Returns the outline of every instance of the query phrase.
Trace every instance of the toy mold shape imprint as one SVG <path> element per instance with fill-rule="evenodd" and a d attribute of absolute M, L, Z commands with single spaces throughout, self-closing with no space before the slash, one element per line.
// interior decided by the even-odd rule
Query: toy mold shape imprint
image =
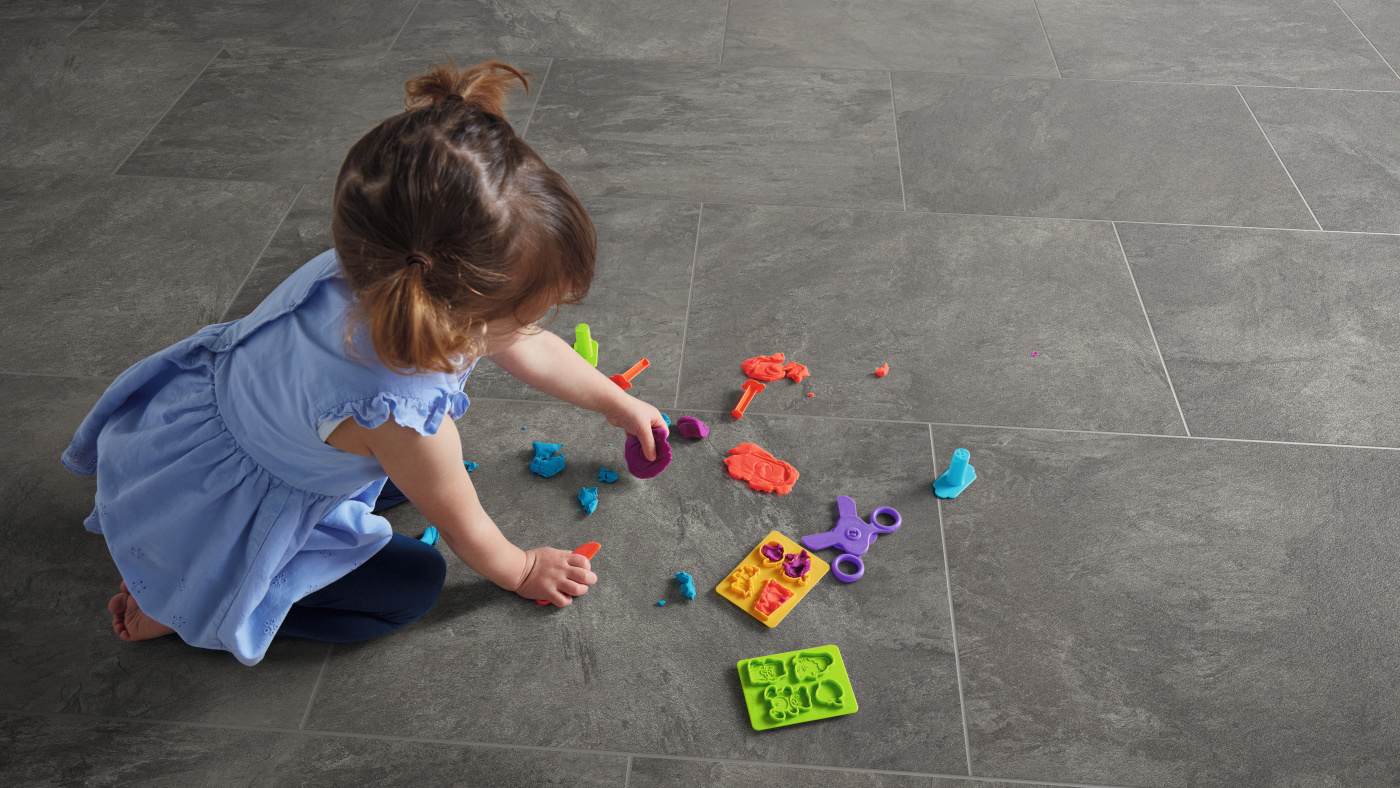
<path fill-rule="evenodd" d="M 784 377 L 784 354 L 780 352 L 766 356 L 757 356 L 746 360 L 741 363 L 741 368 L 747 376 L 756 380 L 768 382 L 776 381 Z"/>
<path fill-rule="evenodd" d="M 818 550 L 833 547 L 843 552 L 831 563 L 833 575 L 844 582 L 854 582 L 863 576 L 864 568 L 862 556 L 882 533 L 892 533 L 900 528 L 902 521 L 900 513 L 891 507 L 878 507 L 872 510 L 869 522 L 860 518 L 855 501 L 848 496 L 837 496 L 838 518 L 836 524 L 830 531 L 803 537 L 802 541 L 809 549 Z M 892 518 L 891 525 L 882 525 L 877 521 L 881 514 Z M 847 573 L 840 568 L 843 562 L 855 566 L 855 572 Z"/>
<path fill-rule="evenodd" d="M 752 727 L 759 731 L 855 713 L 858 707 L 847 670 L 838 647 L 830 645 L 742 660 L 737 663 L 741 686 Z"/>
<path fill-rule="evenodd" d="M 718 593 L 767 626 L 772 627 L 781 622 L 831 568 L 827 563 L 805 551 L 796 543 L 774 530 L 764 538 L 716 588 Z"/>
<path fill-rule="evenodd" d="M 729 451 L 725 463 L 729 473 L 733 478 L 748 482 L 750 488 L 762 492 L 772 492 L 782 495 L 790 493 L 800 474 L 792 465 L 776 458 L 770 453 L 753 443 L 742 443 Z"/>

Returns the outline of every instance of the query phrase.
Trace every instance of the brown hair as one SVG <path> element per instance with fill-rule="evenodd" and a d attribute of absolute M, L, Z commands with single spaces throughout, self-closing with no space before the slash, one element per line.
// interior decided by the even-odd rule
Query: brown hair
<path fill-rule="evenodd" d="M 351 147 L 337 177 L 332 226 L 335 249 L 356 301 L 348 336 L 365 325 L 377 356 L 387 367 L 407 374 L 416 371 L 453 372 L 484 352 L 488 321 L 509 318 L 523 325 L 538 319 L 552 307 L 582 299 L 592 280 L 597 238 L 589 216 L 568 184 L 519 138 L 502 115 L 507 96 L 515 79 L 529 89 L 528 75 L 500 62 L 485 62 L 462 71 L 450 60 L 406 82 L 405 112 L 383 121 Z"/>

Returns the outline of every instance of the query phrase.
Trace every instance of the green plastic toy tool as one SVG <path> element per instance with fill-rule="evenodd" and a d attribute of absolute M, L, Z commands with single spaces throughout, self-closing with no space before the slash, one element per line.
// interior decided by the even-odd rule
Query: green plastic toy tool
<path fill-rule="evenodd" d="M 581 322 L 575 327 L 576 340 L 573 347 L 578 353 L 594 367 L 597 367 L 599 359 L 599 343 L 591 338 L 590 325 Z"/>
<path fill-rule="evenodd" d="M 755 730 L 763 730 L 854 713 L 858 707 L 839 649 L 833 645 L 742 660 L 736 664 L 751 723 Z"/>

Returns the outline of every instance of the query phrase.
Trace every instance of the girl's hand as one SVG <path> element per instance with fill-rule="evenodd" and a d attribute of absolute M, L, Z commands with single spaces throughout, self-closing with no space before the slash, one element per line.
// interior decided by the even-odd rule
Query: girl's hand
<path fill-rule="evenodd" d="M 605 414 L 609 423 L 638 438 L 646 459 L 653 462 L 656 458 L 656 448 L 652 428 L 664 428 L 669 438 L 669 430 L 659 410 L 645 402 L 629 395 L 624 395 L 624 401 L 614 410 Z"/>
<path fill-rule="evenodd" d="M 586 593 L 589 586 L 597 582 L 597 577 L 590 569 L 590 562 L 584 556 L 549 547 L 542 547 L 526 551 L 527 562 L 522 581 L 515 590 L 517 594 L 527 599 L 550 602 L 562 608 L 571 604 L 572 598 Z"/>

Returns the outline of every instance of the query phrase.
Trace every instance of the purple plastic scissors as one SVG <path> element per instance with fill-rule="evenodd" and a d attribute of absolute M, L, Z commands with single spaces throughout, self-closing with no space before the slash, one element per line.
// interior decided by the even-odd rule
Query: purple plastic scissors
<path fill-rule="evenodd" d="M 816 550 L 834 547 L 844 552 L 831 562 L 831 573 L 842 582 L 853 582 L 863 577 L 864 565 L 860 556 L 865 554 L 881 533 L 891 533 L 899 529 L 902 521 L 900 513 L 891 507 L 881 506 L 872 510 L 869 522 L 860 518 L 855 501 L 848 496 L 837 496 L 838 518 L 836 524 L 830 531 L 803 537 L 802 542 L 809 549 Z M 839 567 L 842 562 L 854 564 L 857 570 L 852 574 L 845 573 Z M 890 515 L 893 519 L 892 525 L 881 525 L 877 519 L 880 514 Z"/>

